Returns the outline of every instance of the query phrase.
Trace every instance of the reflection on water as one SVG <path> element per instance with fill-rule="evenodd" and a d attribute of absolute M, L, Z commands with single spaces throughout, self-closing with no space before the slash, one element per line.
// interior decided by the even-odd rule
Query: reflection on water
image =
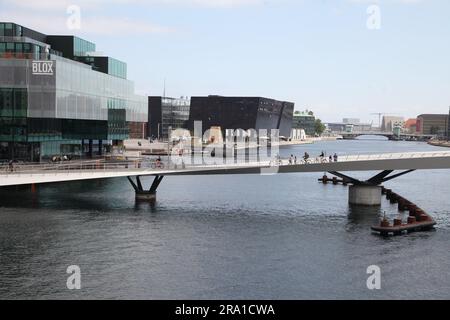
<path fill-rule="evenodd" d="M 366 226 L 370 226 L 379 221 L 380 217 L 382 217 L 383 213 L 379 207 L 369 207 L 363 206 L 351 205 L 349 207 L 348 220 L 350 224 L 362 225 Z"/>
<path fill-rule="evenodd" d="M 421 206 L 436 218 L 438 225 L 435 232 L 412 234 L 394 238 L 383 238 L 370 233 L 370 227 L 385 213 L 391 219 L 398 215 L 396 206 L 384 201 L 381 208 L 349 206 L 347 187 L 320 184 L 316 180 L 323 174 L 292 174 L 268 176 L 165 177 L 158 191 L 158 201 L 153 205 L 135 201 L 134 192 L 126 179 L 116 179 L 41 185 L 33 192 L 29 186 L 0 189 L 0 298 L 133 298 L 250 299 L 367 298 L 450 298 L 450 256 L 448 250 L 450 223 L 449 171 L 416 171 L 389 183 L 388 187 Z M 313 156 L 321 152 L 345 154 L 384 152 L 401 152 L 436 149 L 423 143 L 378 141 L 339 141 L 289 147 L 282 150 L 282 155 L 301 155 L 306 151 Z M 383 273 L 382 291 L 374 292 L 366 290 L 366 268 L 373 264 L 380 265 Z M 73 264 L 80 265 L 82 272 L 82 290 L 75 292 L 66 289 L 66 267 Z M 355 177 L 368 178 L 374 173 L 353 173 Z"/>

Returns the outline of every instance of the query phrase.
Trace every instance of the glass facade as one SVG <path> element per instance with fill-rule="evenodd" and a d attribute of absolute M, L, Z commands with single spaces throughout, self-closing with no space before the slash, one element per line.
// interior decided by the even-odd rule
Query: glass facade
<path fill-rule="evenodd" d="M 147 97 L 136 95 L 134 91 L 134 83 L 126 78 L 126 64 L 117 60 L 106 57 L 109 62 L 108 66 L 116 75 L 93 70 L 92 66 L 63 57 L 59 54 L 54 54 L 50 46 L 37 40 L 24 37 L 10 38 L 17 34 L 22 35 L 22 28 L 14 24 L 0 23 L 0 159 L 9 153 L 9 158 L 27 155 L 23 159 L 32 160 L 61 153 L 65 150 L 75 153 L 80 152 L 82 140 L 103 140 L 102 144 L 110 144 L 114 141 L 129 139 L 131 122 L 136 129 L 145 127 L 148 120 L 148 104 Z M 73 36 L 75 54 L 82 55 L 95 50 L 95 44 Z M 43 36 L 27 28 L 26 32 L 37 34 L 38 38 Z M 146 131 L 142 128 L 142 135 Z"/>
<path fill-rule="evenodd" d="M 8 36 L 13 37 L 11 36 L 16 36 L 16 33 L 17 29 L 16 29 L 14 24 L 10 23 L 0 23 L 0 36 Z"/>
<path fill-rule="evenodd" d="M 77 37 L 73 37 L 73 52 L 74 56 L 84 56 L 89 52 L 95 52 L 96 50 L 96 46 L 95 44 L 85 40 Z"/>
<path fill-rule="evenodd" d="M 124 62 L 108 57 L 108 74 L 125 79 L 127 78 L 127 66 Z"/>
<path fill-rule="evenodd" d="M 140 96 L 134 94 L 134 85 L 132 81 L 111 76 L 101 72 L 94 71 L 88 66 L 84 64 L 59 57 L 54 57 L 56 61 L 56 89 L 57 95 L 56 116 L 59 118 L 69 118 L 95 120 L 108 120 L 108 109 L 125 109 L 125 115 L 126 121 L 143 122 L 147 122 L 147 101 L 146 97 Z"/>
<path fill-rule="evenodd" d="M 167 139 L 169 135 L 169 128 L 176 129 L 183 129 L 187 128 L 187 121 L 189 120 L 190 108 L 190 99 L 182 97 L 180 98 L 172 98 L 166 97 L 154 96 L 149 98 L 148 106 L 149 108 L 149 136 L 153 138 Z"/>
<path fill-rule="evenodd" d="M 306 134 L 310 136 L 314 136 L 315 134 L 315 116 L 311 115 L 306 112 L 296 112 L 293 117 L 292 127 L 296 129 L 304 129 Z"/>
<path fill-rule="evenodd" d="M 54 51 L 47 51 L 46 47 L 41 45 L 25 42 L 9 42 L 3 41 L 0 36 L 0 58 L 9 59 L 7 58 L 24 59 L 45 60 L 49 59 L 49 53 L 59 55 L 61 54 Z"/>
<path fill-rule="evenodd" d="M 17 88 L 0 88 L 0 141 L 8 141 L 15 142 L 26 141 L 26 128 L 27 106 L 27 92 L 25 89 Z"/>
<path fill-rule="evenodd" d="M 172 128 L 172 130 L 186 128 L 186 123 L 189 118 L 190 108 L 190 99 L 185 99 L 162 98 L 162 133 L 163 137 L 169 137 L 169 128 Z"/>

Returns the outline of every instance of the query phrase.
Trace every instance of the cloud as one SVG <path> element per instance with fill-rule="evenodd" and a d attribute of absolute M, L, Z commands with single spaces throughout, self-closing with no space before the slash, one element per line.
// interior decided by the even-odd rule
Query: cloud
<path fill-rule="evenodd" d="M 252 6 L 262 4 L 264 0 L 41 0 L 35 1 L 13 0 L 0 0 L 0 20 L 7 21 L 12 21 L 30 28 L 40 30 L 45 33 L 61 34 L 74 33 L 105 35 L 135 35 L 168 33 L 175 32 L 175 28 L 160 25 L 145 21 L 128 18 L 126 16 L 126 11 L 127 7 L 132 8 L 129 12 L 138 11 L 140 6 L 147 10 L 150 5 L 179 6 L 186 6 L 210 8 L 232 8 L 244 6 Z M 81 8 L 81 30 L 72 30 L 68 29 L 66 24 L 69 16 L 67 10 L 71 5 L 75 5 Z M 103 16 L 102 11 L 113 6 L 120 7 L 123 13 L 121 16 L 108 15 L 110 16 Z"/>
<path fill-rule="evenodd" d="M 166 33 L 175 32 L 174 28 L 159 25 L 146 21 L 128 18 L 124 15 L 118 16 L 101 16 L 101 4 L 106 4 L 105 0 L 78 0 L 77 2 L 81 4 L 81 29 L 69 29 L 67 24 L 70 14 L 67 10 L 71 5 L 72 0 L 42 0 L 33 2 L 29 2 L 12 0 L 0 0 L 2 7 L 0 11 L 0 21 L 9 21 L 17 23 L 29 28 L 38 30 L 44 33 L 53 34 L 67 34 L 71 33 L 97 35 L 137 35 Z M 109 0 L 108 3 L 113 2 L 126 2 L 123 0 Z"/>
<path fill-rule="evenodd" d="M 246 6 L 259 5 L 265 2 L 262 0 L 75 0 L 44 0 L 34 1 L 12 0 L 2 0 L 3 5 L 17 8 L 28 9 L 55 10 L 64 10 L 70 5 L 75 4 L 83 8 L 99 8 L 103 6 L 122 5 L 138 5 L 142 6 L 155 5 L 187 6 L 189 6 L 228 8 Z"/>
<path fill-rule="evenodd" d="M 348 2 L 360 4 L 378 4 L 391 3 L 410 4 L 416 4 L 425 2 L 427 0 L 348 0 Z"/>
<path fill-rule="evenodd" d="M 81 22 L 81 29 L 70 30 L 67 26 L 67 19 L 68 15 L 49 15 L 45 17 L 38 15 L 24 12 L 24 13 L 9 12 L 2 11 L 0 14 L 0 21 L 8 21 L 15 22 L 29 28 L 38 30 L 44 33 L 51 34 L 65 34 L 80 33 L 84 34 L 109 36 L 110 35 L 131 35 L 158 34 L 176 32 L 176 29 L 149 23 L 145 21 L 132 19 L 96 16 L 88 17 L 82 17 Z"/>

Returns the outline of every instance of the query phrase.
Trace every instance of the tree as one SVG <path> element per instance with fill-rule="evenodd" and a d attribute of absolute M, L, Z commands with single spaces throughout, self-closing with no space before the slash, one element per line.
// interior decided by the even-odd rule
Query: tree
<path fill-rule="evenodd" d="M 315 122 L 315 133 L 320 136 L 321 135 L 322 135 L 326 128 L 325 126 L 320 119 L 316 119 Z"/>

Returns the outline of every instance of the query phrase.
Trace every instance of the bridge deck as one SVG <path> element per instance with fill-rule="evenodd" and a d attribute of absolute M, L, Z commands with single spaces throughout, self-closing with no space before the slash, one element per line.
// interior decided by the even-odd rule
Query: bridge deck
<path fill-rule="evenodd" d="M 173 165 L 166 169 L 150 169 L 148 163 L 142 162 L 97 163 L 89 162 L 72 162 L 59 164 L 33 165 L 16 166 L 13 172 L 9 172 L 10 167 L 6 166 L 0 171 L 0 186 L 6 186 L 82 180 L 99 179 L 133 176 L 147 176 L 208 175 L 245 174 L 266 174 L 287 173 L 344 171 L 360 171 L 426 169 L 450 169 L 450 152 L 418 152 L 414 153 L 381 154 L 340 156 L 337 162 L 329 162 L 325 159 L 315 158 L 306 163 L 302 161 L 297 164 L 289 164 L 285 158 L 278 167 L 269 161 L 226 164 L 189 165 L 182 169 L 179 164 L 176 169 Z"/>

